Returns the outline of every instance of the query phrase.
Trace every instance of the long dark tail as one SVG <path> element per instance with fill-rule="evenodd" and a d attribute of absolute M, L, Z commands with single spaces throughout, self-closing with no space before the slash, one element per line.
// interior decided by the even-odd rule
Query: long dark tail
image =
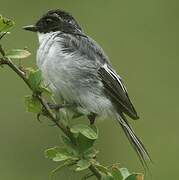
<path fill-rule="evenodd" d="M 147 161 L 151 162 L 152 161 L 149 154 L 141 141 L 135 134 L 135 133 L 132 128 L 129 124 L 126 118 L 123 114 L 120 114 L 119 118 L 118 119 L 118 120 L 128 139 L 131 144 L 136 152 L 145 170 L 148 169 L 147 162 Z"/>

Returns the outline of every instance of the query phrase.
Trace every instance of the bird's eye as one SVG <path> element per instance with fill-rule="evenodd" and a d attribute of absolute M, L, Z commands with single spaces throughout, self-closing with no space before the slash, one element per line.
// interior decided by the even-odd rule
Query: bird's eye
<path fill-rule="evenodd" d="M 66 22 L 70 24 L 73 24 L 72 20 L 67 20 Z"/>

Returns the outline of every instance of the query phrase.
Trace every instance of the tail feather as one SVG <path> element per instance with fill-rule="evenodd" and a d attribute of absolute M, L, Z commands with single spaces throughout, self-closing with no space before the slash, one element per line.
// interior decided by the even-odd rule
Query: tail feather
<path fill-rule="evenodd" d="M 141 141 L 135 134 L 135 133 L 132 128 L 129 124 L 126 118 L 123 114 L 121 114 L 118 119 L 119 122 L 121 126 L 129 141 L 133 147 L 137 154 L 145 170 L 147 168 L 148 170 L 147 161 L 151 161 L 150 155 L 149 154 Z"/>

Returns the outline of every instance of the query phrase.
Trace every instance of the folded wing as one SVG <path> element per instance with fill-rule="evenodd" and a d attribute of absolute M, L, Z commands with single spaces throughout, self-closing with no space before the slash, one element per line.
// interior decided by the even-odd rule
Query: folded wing
<path fill-rule="evenodd" d="M 110 65 L 105 63 L 104 65 L 99 68 L 98 73 L 104 85 L 104 88 L 105 92 L 111 100 L 115 106 L 117 110 L 118 112 L 119 110 L 119 114 L 124 113 L 131 117 L 133 119 L 137 119 L 139 118 L 136 111 L 129 98 L 126 88 L 123 83 L 122 80 L 118 74 L 114 71 Z"/>

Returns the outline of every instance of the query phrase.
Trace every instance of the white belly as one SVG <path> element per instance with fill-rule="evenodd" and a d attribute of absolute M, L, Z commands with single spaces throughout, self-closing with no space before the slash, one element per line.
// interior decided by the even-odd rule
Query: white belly
<path fill-rule="evenodd" d="M 95 68 L 93 64 L 87 63 L 88 59 L 85 59 L 76 54 L 72 54 L 68 55 L 63 53 L 62 49 L 59 42 L 61 38 L 58 38 L 58 42 L 56 41 L 49 41 L 43 44 L 43 41 L 39 48 L 37 55 L 37 63 L 42 72 L 45 82 L 52 90 L 55 96 L 57 103 L 63 99 L 64 100 L 69 103 L 74 103 L 79 105 L 78 110 L 79 108 L 81 112 L 86 113 L 94 112 L 94 113 L 106 116 L 106 115 L 111 114 L 113 108 L 110 100 L 103 96 L 102 87 L 102 83 L 95 78 Z M 89 70 L 90 67 L 92 74 L 85 78 L 84 74 L 85 75 Z"/>

